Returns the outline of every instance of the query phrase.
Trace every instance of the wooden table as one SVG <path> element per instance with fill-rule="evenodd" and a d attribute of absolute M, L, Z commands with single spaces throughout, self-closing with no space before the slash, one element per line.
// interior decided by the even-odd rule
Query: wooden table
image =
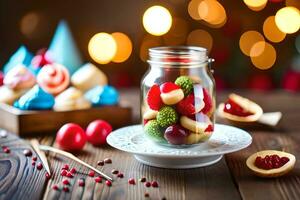
<path fill-rule="evenodd" d="M 108 157 L 112 158 L 113 162 L 98 168 L 109 174 L 113 168 L 124 172 L 125 178 L 114 181 L 112 187 L 108 187 L 103 183 L 95 183 L 94 179 L 86 176 L 88 170 L 58 155 L 50 153 L 48 157 L 54 175 L 51 180 L 46 181 L 43 170 L 37 173 L 35 168 L 26 168 L 26 163 L 22 163 L 18 169 L 13 166 L 17 160 L 11 163 L 11 168 L 9 172 L 0 171 L 0 199 L 114 199 L 147 199 L 143 196 L 147 191 L 152 199 L 160 199 L 164 197 L 171 200 L 182 199 L 206 199 L 210 200 L 227 199 L 258 199 L 300 199 L 300 164 L 297 160 L 295 168 L 291 173 L 283 177 L 274 179 L 265 179 L 254 176 L 246 167 L 245 160 L 251 154 L 259 150 L 270 149 L 283 150 L 292 153 L 299 159 L 300 147 L 300 95 L 287 93 L 282 91 L 276 91 L 268 93 L 258 93 L 246 91 L 239 91 L 240 94 L 250 98 L 262 105 L 265 111 L 283 111 L 283 119 L 276 129 L 264 129 L 264 128 L 249 130 L 253 138 L 253 142 L 251 146 L 239 152 L 226 155 L 221 161 L 213 166 L 195 169 L 181 170 L 170 170 L 151 167 L 139 163 L 130 155 L 107 146 L 96 148 L 89 144 L 85 145 L 85 150 L 76 156 L 97 167 L 97 161 Z M 56 191 L 50 188 L 55 184 L 61 184 L 62 178 L 59 171 L 66 162 L 79 171 L 71 181 L 70 192 Z M 127 90 L 122 92 L 122 99 L 127 101 L 129 105 L 134 105 L 134 116 L 137 121 L 139 114 L 138 102 L 139 98 L 137 90 Z M 137 181 L 136 185 L 130 185 L 126 182 L 132 177 L 137 180 L 144 175 L 149 180 L 157 180 L 160 188 L 147 188 L 141 183 Z M 54 145 L 54 136 L 41 136 L 39 139 L 42 144 Z M 85 187 L 78 187 L 77 180 L 81 177 L 85 177 Z M 223 101 L 229 93 L 223 93 L 218 96 L 218 102 Z M 7 164 L 0 161 L 0 166 Z"/>

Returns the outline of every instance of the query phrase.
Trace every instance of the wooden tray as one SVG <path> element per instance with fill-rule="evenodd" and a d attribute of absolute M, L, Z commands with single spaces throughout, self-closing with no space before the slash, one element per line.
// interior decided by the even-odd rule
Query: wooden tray
<path fill-rule="evenodd" d="M 92 121 L 98 119 L 102 119 L 107 121 L 115 128 L 131 124 L 132 120 L 132 113 L 130 107 L 114 106 L 105 106 L 101 107 L 82 110 L 67 111 L 61 112 L 56 112 L 51 110 L 43 111 L 26 111 L 20 110 L 16 108 L 6 104 L 0 103 L 0 127 L 18 135 L 23 136 L 29 135 L 31 136 L 35 135 L 39 135 L 47 133 L 56 133 L 59 128 L 66 123 L 72 122 L 80 125 L 84 128 Z"/>

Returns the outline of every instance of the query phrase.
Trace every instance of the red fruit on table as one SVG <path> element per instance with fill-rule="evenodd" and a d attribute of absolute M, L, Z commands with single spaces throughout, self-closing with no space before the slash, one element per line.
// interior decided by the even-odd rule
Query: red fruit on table
<path fill-rule="evenodd" d="M 89 142 L 94 145 L 99 145 L 106 144 L 106 140 L 107 136 L 111 133 L 112 129 L 111 125 L 107 122 L 103 120 L 95 120 L 89 124 L 86 130 L 86 135 L 88 142 Z"/>
<path fill-rule="evenodd" d="M 79 125 L 72 123 L 68 123 L 61 127 L 57 133 L 56 140 L 56 142 L 61 149 L 68 151 L 81 150 L 84 146 L 86 142 L 86 136 L 84 131 Z"/>
<path fill-rule="evenodd" d="M 175 124 L 168 127 L 165 131 L 164 136 L 167 141 L 171 144 L 177 145 L 184 144 L 185 144 L 186 138 L 187 137 L 189 133 L 182 127 L 179 125 Z"/>

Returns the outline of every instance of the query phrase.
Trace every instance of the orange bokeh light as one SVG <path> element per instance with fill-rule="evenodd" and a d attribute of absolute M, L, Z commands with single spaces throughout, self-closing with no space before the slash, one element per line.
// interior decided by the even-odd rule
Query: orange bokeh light
<path fill-rule="evenodd" d="M 204 0 L 191 0 L 188 5 L 188 12 L 192 19 L 193 18 L 195 20 L 201 20 L 201 18 L 198 11 L 199 4 Z"/>
<path fill-rule="evenodd" d="M 264 41 L 261 41 L 257 43 L 251 48 L 257 48 L 257 46 L 264 46 L 263 52 L 258 56 L 252 57 L 251 56 L 251 61 L 255 67 L 262 70 L 266 70 L 270 68 L 275 64 L 276 58 L 276 51 L 274 47 L 271 44 Z"/>
<path fill-rule="evenodd" d="M 241 50 L 245 55 L 250 56 L 250 51 L 254 44 L 258 43 L 256 42 L 264 41 L 264 39 L 263 35 L 256 31 L 246 31 L 248 32 L 243 33 L 241 37 L 240 36 L 239 45 Z"/>
<path fill-rule="evenodd" d="M 250 9 L 254 11 L 259 11 L 265 8 L 268 1 L 269 0 L 244 0 L 244 2 L 247 6 Z"/>
<path fill-rule="evenodd" d="M 211 35 L 206 31 L 201 29 L 198 29 L 193 31 L 188 35 L 187 40 L 187 44 L 190 45 L 203 47 L 207 49 L 209 53 L 213 45 L 213 39 Z"/>
<path fill-rule="evenodd" d="M 214 0 L 204 0 L 199 4 L 198 9 L 199 15 L 201 19 L 212 25 L 215 25 L 216 27 L 220 27 L 220 25 L 224 25 L 226 21 L 227 18 L 225 9 L 224 8 L 218 1 Z"/>
<path fill-rule="evenodd" d="M 112 60 L 113 62 L 120 63 L 125 61 L 130 57 L 132 50 L 132 43 L 130 39 L 126 34 L 120 32 L 116 32 L 111 34 L 115 40 L 117 45 L 117 50 L 115 55 L 113 59 Z"/>
<path fill-rule="evenodd" d="M 263 31 L 266 38 L 271 41 L 277 43 L 277 42 L 281 42 L 285 38 L 286 34 L 281 31 L 280 31 L 275 22 L 275 16 L 269 16 L 264 22 L 263 27 Z"/>

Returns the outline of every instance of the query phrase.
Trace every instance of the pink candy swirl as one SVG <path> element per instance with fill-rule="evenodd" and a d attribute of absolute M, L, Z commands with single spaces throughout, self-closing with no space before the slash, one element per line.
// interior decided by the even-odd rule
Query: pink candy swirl
<path fill-rule="evenodd" d="M 62 65 L 55 63 L 51 64 L 48 64 L 43 67 L 38 74 L 37 79 L 37 81 L 41 88 L 45 90 L 45 91 L 54 95 L 58 94 L 67 88 L 70 82 L 70 76 L 68 70 Z"/>

